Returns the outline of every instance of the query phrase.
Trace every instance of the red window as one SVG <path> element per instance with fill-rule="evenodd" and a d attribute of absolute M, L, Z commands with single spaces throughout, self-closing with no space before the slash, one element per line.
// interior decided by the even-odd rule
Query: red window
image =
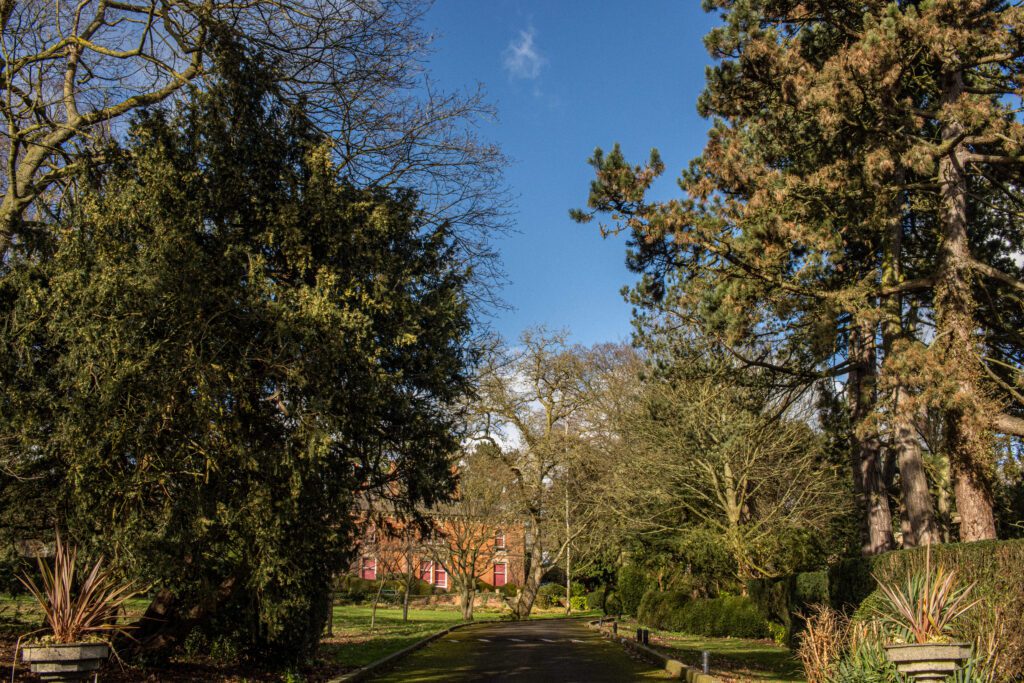
<path fill-rule="evenodd" d="M 428 583 L 433 584 L 432 566 L 432 562 L 428 561 L 421 561 L 420 566 L 420 579 Z"/>
<path fill-rule="evenodd" d="M 434 568 L 434 579 L 433 586 L 446 589 L 448 586 L 448 578 L 445 570 L 442 566 L 438 565 Z"/>
<path fill-rule="evenodd" d="M 360 574 L 361 578 L 369 580 L 376 580 L 376 559 L 365 557 L 362 560 L 361 570 Z"/>
<path fill-rule="evenodd" d="M 505 549 L 506 545 L 505 535 L 503 531 L 500 530 L 495 533 L 495 547 L 499 549 Z"/>
<path fill-rule="evenodd" d="M 494 568 L 494 587 L 500 587 L 506 585 L 507 582 L 506 563 L 495 563 Z"/>

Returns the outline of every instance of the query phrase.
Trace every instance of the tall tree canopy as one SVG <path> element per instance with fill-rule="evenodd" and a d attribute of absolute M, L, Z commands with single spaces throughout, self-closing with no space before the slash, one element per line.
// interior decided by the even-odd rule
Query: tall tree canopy
<path fill-rule="evenodd" d="M 2 513 L 16 516 L 29 498 L 45 524 L 66 526 L 80 542 L 108 555 L 127 573 L 155 586 L 159 593 L 137 638 L 150 647 L 173 643 L 193 628 L 215 627 L 253 655 L 281 664 L 311 657 L 328 614 L 328 583 L 347 558 L 354 496 L 371 488 L 403 505 L 432 504 L 452 491 L 449 457 L 458 446 L 458 413 L 474 357 L 465 289 L 469 275 L 459 263 L 452 233 L 423 217 L 415 192 L 360 188 L 339 179 L 327 138 L 277 89 L 277 73 L 230 45 L 223 45 L 213 87 L 172 114 L 152 110 L 138 116 L 125 146 L 107 151 L 112 163 L 83 176 L 63 223 L 11 260 L 0 282 L 0 324 L 2 328 L 0 423 L 6 454 Z"/>
<path fill-rule="evenodd" d="M 938 538 L 921 453 L 924 424 L 935 415 L 942 422 L 940 455 L 949 460 L 963 540 L 994 536 L 995 438 L 1022 434 L 1022 343 L 1019 335 L 1024 277 L 1016 255 L 1023 240 L 1018 223 L 1024 128 L 1017 120 L 1024 56 L 1021 32 L 1024 9 L 1007 1 L 939 0 L 928 2 L 778 2 L 774 0 L 706 0 L 705 8 L 720 13 L 723 21 L 705 40 L 716 63 L 698 107 L 713 122 L 705 151 L 681 176 L 682 199 L 648 202 L 646 192 L 663 167 L 656 155 L 644 166 L 629 166 L 618 149 L 592 158 L 597 173 L 587 211 L 573 214 L 582 221 L 604 211 L 633 235 L 629 264 L 645 277 L 630 296 L 646 312 L 638 322 L 648 334 L 683 326 L 714 340 L 751 368 L 772 370 L 777 386 L 801 395 L 837 378 L 846 397 L 854 479 L 863 511 L 866 553 L 891 548 L 894 532 L 884 473 L 898 470 L 907 529 L 902 538 L 909 545 Z"/>

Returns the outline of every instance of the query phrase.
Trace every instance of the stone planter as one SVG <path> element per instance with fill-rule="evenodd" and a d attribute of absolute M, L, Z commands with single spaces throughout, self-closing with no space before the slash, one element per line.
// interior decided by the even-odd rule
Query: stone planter
<path fill-rule="evenodd" d="M 76 681 L 91 679 L 109 655 L 109 646 L 105 643 L 74 643 L 70 644 L 54 644 L 22 646 L 22 660 L 30 664 L 31 671 L 36 674 L 44 681 Z"/>
<path fill-rule="evenodd" d="M 886 645 L 885 649 L 889 660 L 894 663 L 899 672 L 910 677 L 917 683 L 928 683 L 941 682 L 956 672 L 962 663 L 971 656 L 971 645 L 964 643 L 926 643 L 920 644 Z"/>

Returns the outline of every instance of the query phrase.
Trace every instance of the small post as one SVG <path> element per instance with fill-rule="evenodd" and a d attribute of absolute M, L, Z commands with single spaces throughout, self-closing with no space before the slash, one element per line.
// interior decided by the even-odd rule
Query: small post
<path fill-rule="evenodd" d="M 649 630 L 644 628 L 642 633 L 643 637 L 642 641 L 645 646 L 649 645 Z"/>
<path fill-rule="evenodd" d="M 618 626 L 617 621 L 613 621 L 612 624 L 612 631 L 613 635 L 617 635 Z"/>
<path fill-rule="evenodd" d="M 643 635 L 643 629 L 641 628 L 637 628 L 636 635 L 636 640 L 638 643 L 642 643 Z"/>
<path fill-rule="evenodd" d="M 709 651 L 702 651 L 702 671 L 705 675 L 710 673 L 709 659 L 710 655 Z"/>

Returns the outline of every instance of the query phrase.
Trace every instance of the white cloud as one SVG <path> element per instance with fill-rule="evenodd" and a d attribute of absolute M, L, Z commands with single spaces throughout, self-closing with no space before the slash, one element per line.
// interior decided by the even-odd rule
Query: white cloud
<path fill-rule="evenodd" d="M 531 27 L 519 33 L 518 39 L 513 39 L 509 44 L 504 53 L 504 66 L 512 78 L 527 79 L 531 80 L 537 78 L 547 61 L 539 51 L 534 41 L 535 30 Z"/>

